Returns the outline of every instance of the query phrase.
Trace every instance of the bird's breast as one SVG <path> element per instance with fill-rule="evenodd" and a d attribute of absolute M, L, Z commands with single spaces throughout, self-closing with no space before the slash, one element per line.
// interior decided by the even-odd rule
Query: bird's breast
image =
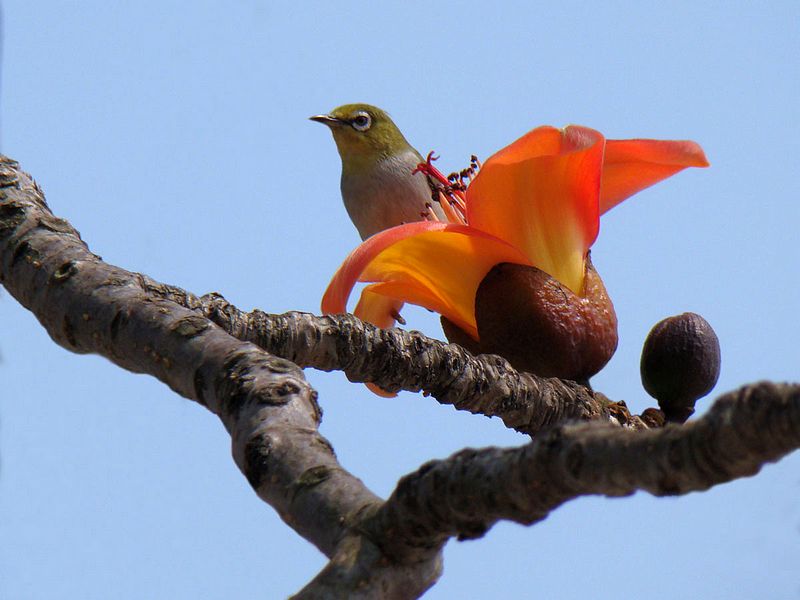
<path fill-rule="evenodd" d="M 342 171 L 341 190 L 345 206 L 351 219 L 364 239 L 382 230 L 404 223 L 430 219 L 431 192 L 426 177 L 422 173 L 411 174 L 422 159 L 415 153 L 408 153 L 397 157 L 387 158 L 379 161 L 365 172 L 355 174 Z M 440 211 L 438 204 L 434 209 Z"/>

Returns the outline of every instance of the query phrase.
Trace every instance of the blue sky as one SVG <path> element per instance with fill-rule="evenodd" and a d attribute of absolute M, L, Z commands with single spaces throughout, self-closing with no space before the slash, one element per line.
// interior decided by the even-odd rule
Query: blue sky
<path fill-rule="evenodd" d="M 316 311 L 329 277 L 358 240 L 338 197 L 339 161 L 328 131 L 306 118 L 347 102 L 369 102 L 387 109 L 420 152 L 436 149 L 445 171 L 463 167 L 472 153 L 484 158 L 536 125 L 580 123 L 612 137 L 692 138 L 704 147 L 713 167 L 687 171 L 630 199 L 606 215 L 592 256 L 620 316 L 620 350 L 594 382 L 597 389 L 639 411 L 652 404 L 638 381 L 639 350 L 650 327 L 666 316 L 690 310 L 703 314 L 719 334 L 724 364 L 716 393 L 759 379 L 797 380 L 800 290 L 797 260 L 800 185 L 797 180 L 800 7 L 796 2 L 551 3 L 367 3 L 163 2 L 112 3 L 5 1 L 0 129 L 3 150 L 38 179 L 54 212 L 75 224 L 92 250 L 112 263 L 200 293 L 219 291 L 241 309 Z M 150 378 L 124 372 L 99 357 L 74 355 L 54 345 L 33 317 L 2 291 L 0 302 L 0 598 L 279 598 L 296 591 L 322 567 L 325 558 L 281 522 L 254 494 L 231 460 L 229 439 L 216 417 Z M 800 456 L 796 453 L 757 476 L 683 498 L 580 498 L 531 529 L 503 523 L 481 540 L 447 545 L 444 576 L 427 598 L 797 598 L 800 594 Z M 466 446 L 517 445 L 526 441 L 498 421 L 456 412 L 418 394 L 379 399 L 339 375 L 307 371 L 326 412 L 322 427 L 343 464 L 380 495 L 389 494 L 398 478 L 431 458 L 443 458 Z M 436 318 L 419 309 L 406 315 L 410 326 L 440 337 Z"/>

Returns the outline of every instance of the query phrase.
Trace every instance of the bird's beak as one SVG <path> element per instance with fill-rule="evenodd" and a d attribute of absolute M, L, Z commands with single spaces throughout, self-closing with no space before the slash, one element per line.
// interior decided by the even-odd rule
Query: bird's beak
<path fill-rule="evenodd" d="M 331 127 L 339 126 L 343 124 L 342 120 L 332 116 L 322 114 L 309 117 L 310 120 L 324 124 Z"/>

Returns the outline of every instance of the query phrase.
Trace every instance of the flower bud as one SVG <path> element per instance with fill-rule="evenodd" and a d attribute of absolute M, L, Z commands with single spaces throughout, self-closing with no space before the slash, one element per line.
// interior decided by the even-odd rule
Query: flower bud
<path fill-rule="evenodd" d="M 717 382 L 720 371 L 720 350 L 719 341 L 713 329 L 703 317 L 694 313 L 684 313 L 663 320 L 653 327 L 644 344 L 640 365 L 642 382 L 646 391 L 657 400 L 668 421 L 683 423 L 693 414 L 696 401 L 710 392 Z"/>

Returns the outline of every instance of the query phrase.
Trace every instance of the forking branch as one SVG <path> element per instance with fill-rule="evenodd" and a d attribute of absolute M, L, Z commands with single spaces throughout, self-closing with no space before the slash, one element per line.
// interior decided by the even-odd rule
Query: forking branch
<path fill-rule="evenodd" d="M 489 356 L 474 357 L 456 345 L 440 343 L 413 332 L 379 330 L 350 316 L 318 317 L 302 314 L 241 313 L 218 296 L 199 297 L 105 263 L 89 250 L 71 224 L 52 215 L 37 184 L 9 158 L 0 159 L 0 281 L 19 302 L 34 313 L 56 343 L 76 353 L 96 353 L 133 372 L 150 374 L 217 415 L 231 435 L 235 462 L 259 496 L 272 506 L 291 527 L 332 560 L 299 597 L 417 597 L 435 582 L 441 571 L 441 548 L 449 538 L 478 538 L 500 519 L 532 524 L 569 499 L 592 494 L 619 496 L 642 490 L 658 495 L 687 493 L 757 473 L 760 467 L 800 447 L 800 385 L 760 383 L 721 396 L 704 416 L 683 426 L 660 427 L 657 418 L 631 416 L 623 406 L 574 383 L 539 378 L 513 370 L 504 360 Z M 536 435 L 533 442 L 515 449 L 464 450 L 448 459 L 431 462 L 401 480 L 391 498 L 383 502 L 337 462 L 329 442 L 319 434 L 320 412 L 315 391 L 306 382 L 298 365 L 346 372 L 353 380 L 377 382 L 393 389 L 423 390 L 458 408 L 498 416 L 510 427 Z"/>

